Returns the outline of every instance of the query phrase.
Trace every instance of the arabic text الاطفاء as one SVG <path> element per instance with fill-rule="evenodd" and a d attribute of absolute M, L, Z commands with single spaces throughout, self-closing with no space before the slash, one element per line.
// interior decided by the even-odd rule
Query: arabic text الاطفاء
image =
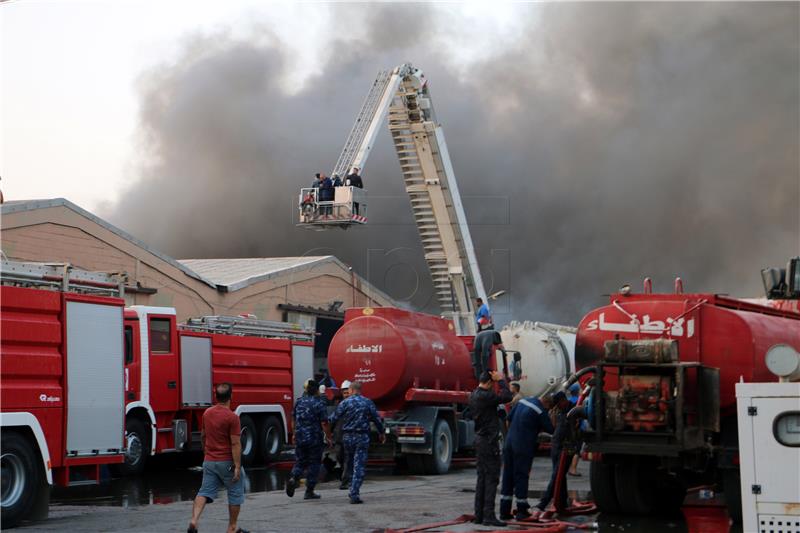
<path fill-rule="evenodd" d="M 590 321 L 586 329 L 591 331 L 595 330 L 617 332 L 660 334 L 666 333 L 668 331 L 672 337 L 681 337 L 686 333 L 687 338 L 691 338 L 694 334 L 695 329 L 694 317 L 687 321 L 683 318 L 676 319 L 668 317 L 663 321 L 656 320 L 652 321 L 649 315 L 644 315 L 641 323 L 635 314 L 631 314 L 631 320 L 627 323 L 606 322 L 605 317 L 605 313 L 600 313 L 597 319 Z"/>
<path fill-rule="evenodd" d="M 351 345 L 347 347 L 346 352 L 349 353 L 381 353 L 383 348 L 381 344 L 368 345 L 362 344 L 355 346 Z"/>

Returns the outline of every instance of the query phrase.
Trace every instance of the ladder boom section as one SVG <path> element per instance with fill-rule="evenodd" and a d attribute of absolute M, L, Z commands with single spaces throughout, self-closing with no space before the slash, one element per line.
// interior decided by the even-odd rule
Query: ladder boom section
<path fill-rule="evenodd" d="M 419 230 L 427 262 L 433 279 L 434 289 L 443 314 L 452 317 L 458 334 L 475 334 L 472 300 L 478 296 L 486 300 L 486 296 L 452 165 L 444 138 L 443 130 L 435 121 L 427 86 L 417 87 L 404 81 L 399 88 L 389 111 L 389 127 L 403 173 L 415 220 Z"/>
<path fill-rule="evenodd" d="M 378 132 L 388 112 L 389 107 L 402 79 L 410 74 L 412 67 L 408 64 L 404 64 L 390 71 L 383 71 L 379 72 L 364 101 L 331 175 L 337 175 L 344 178 L 354 166 L 362 170 L 373 146 Z"/>

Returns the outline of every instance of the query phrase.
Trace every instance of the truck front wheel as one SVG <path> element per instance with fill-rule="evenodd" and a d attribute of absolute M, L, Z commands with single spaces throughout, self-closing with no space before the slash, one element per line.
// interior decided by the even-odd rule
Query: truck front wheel
<path fill-rule="evenodd" d="M 37 497 L 41 497 L 42 473 L 33 450 L 36 449 L 32 442 L 21 435 L 10 430 L 4 430 L 2 436 L 2 452 L 0 457 L 1 513 L 3 528 L 16 526 L 21 520 L 29 518 L 33 510 Z"/>
<path fill-rule="evenodd" d="M 603 459 L 599 461 L 594 461 L 590 463 L 590 486 L 594 500 L 599 510 L 604 513 L 613 514 L 618 513 L 620 509 L 616 494 L 615 475 L 615 463 Z"/>
<path fill-rule="evenodd" d="M 425 464 L 427 473 L 438 475 L 446 474 L 449 470 L 452 458 L 453 448 L 453 441 L 452 432 L 449 425 L 445 419 L 438 419 L 434 427 L 432 435 L 432 454 L 429 456 L 424 456 Z"/>
<path fill-rule="evenodd" d="M 150 443 L 149 434 L 145 425 L 141 420 L 135 417 L 129 417 L 126 421 L 125 434 L 126 432 L 126 444 L 124 458 L 124 462 L 120 466 L 120 471 L 126 475 L 137 475 L 143 472 L 150 453 Z"/>

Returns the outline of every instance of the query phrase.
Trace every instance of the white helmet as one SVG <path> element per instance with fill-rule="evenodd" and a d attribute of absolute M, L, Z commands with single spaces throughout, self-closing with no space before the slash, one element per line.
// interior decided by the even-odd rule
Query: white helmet
<path fill-rule="evenodd" d="M 340 389 L 345 389 L 350 387 L 351 383 L 349 380 L 344 380 L 341 385 Z"/>

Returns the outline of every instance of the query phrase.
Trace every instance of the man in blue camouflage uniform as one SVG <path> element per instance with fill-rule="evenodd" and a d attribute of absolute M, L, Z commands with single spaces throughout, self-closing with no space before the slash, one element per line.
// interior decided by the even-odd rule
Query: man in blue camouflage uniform
<path fill-rule="evenodd" d="M 324 436 L 328 433 L 327 426 L 327 411 L 324 403 L 319 396 L 319 384 L 313 380 L 308 380 L 305 384 L 305 394 L 296 401 L 293 411 L 296 462 L 286 483 L 286 492 L 289 497 L 293 497 L 299 479 L 307 470 L 305 499 L 318 499 L 322 496 L 315 493 L 314 489 L 319 475 L 324 445 Z"/>
<path fill-rule="evenodd" d="M 335 425 L 338 420 L 342 419 L 343 441 L 346 453 L 351 457 L 352 471 L 350 490 L 349 495 L 351 504 L 359 504 L 363 503 L 360 497 L 360 488 L 363 482 L 370 439 L 370 421 L 374 423 L 378 431 L 381 444 L 385 441 L 384 428 L 374 403 L 361 395 L 361 384 L 355 381 L 350 384 L 350 396 L 341 402 L 329 419 L 330 425 Z"/>

